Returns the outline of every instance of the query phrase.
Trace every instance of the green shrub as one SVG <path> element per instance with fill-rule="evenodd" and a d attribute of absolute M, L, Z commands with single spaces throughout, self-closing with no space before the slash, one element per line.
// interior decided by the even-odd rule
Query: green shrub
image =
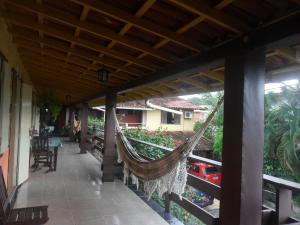
<path fill-rule="evenodd" d="M 139 128 L 137 129 L 129 129 L 125 130 L 125 135 L 128 137 L 134 138 L 139 140 L 148 142 L 162 146 L 166 147 L 173 148 L 175 147 L 175 143 L 174 139 L 170 136 L 166 134 L 166 131 L 160 128 L 158 128 L 155 132 L 151 133 L 149 131 Z M 165 155 L 164 154 L 159 148 L 157 148 L 138 143 L 132 142 L 131 142 L 133 146 L 139 154 L 146 156 L 152 159 L 158 159 Z"/>

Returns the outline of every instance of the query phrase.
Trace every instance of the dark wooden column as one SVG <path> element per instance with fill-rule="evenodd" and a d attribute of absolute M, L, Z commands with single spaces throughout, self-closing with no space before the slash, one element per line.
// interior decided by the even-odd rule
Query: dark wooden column
<path fill-rule="evenodd" d="M 74 121 L 75 117 L 74 112 L 74 108 L 72 107 L 70 107 L 70 127 L 69 136 L 71 141 L 74 141 L 74 132 L 73 134 L 74 126 Z"/>
<path fill-rule="evenodd" d="M 264 86 L 265 64 L 265 53 L 263 49 L 257 49 L 250 52 L 245 50 L 241 46 L 237 46 L 234 50 L 228 53 L 225 63 L 224 104 L 224 134 L 222 160 L 223 160 L 222 173 L 222 185 L 220 215 L 221 225 L 261 225 L 262 194 L 262 176 L 263 156 L 264 134 Z"/>
<path fill-rule="evenodd" d="M 88 105 L 87 103 L 83 103 L 82 105 L 81 112 L 81 125 L 80 142 L 80 153 L 86 153 L 88 148 L 88 133 L 87 135 L 88 129 Z"/>
<path fill-rule="evenodd" d="M 116 105 L 117 96 L 115 93 L 111 93 L 106 95 L 106 105 L 105 120 L 104 141 L 104 153 L 102 166 L 103 170 L 103 175 L 102 180 L 105 182 L 110 182 L 114 181 L 114 179 L 116 171 L 116 160 L 117 156 L 115 140 L 115 135 L 116 125 L 113 113 L 113 109 L 115 109 Z"/>

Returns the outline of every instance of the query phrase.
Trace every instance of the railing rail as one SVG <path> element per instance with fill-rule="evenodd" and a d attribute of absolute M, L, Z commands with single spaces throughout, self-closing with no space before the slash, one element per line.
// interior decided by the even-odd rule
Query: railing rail
<path fill-rule="evenodd" d="M 274 210 L 264 206 L 262 208 L 262 215 L 263 219 L 262 224 L 284 224 L 288 225 L 295 224 L 300 224 L 298 220 L 291 218 L 292 210 L 292 193 L 296 194 L 300 193 L 300 184 L 271 176 L 267 175 L 263 175 L 263 179 L 265 184 L 269 184 L 275 187 L 276 191 L 276 209 Z M 207 224 L 216 224 L 216 225 L 220 223 L 218 218 L 202 208 L 185 198 L 181 201 L 178 196 L 173 193 L 166 196 L 165 208 L 166 212 L 170 212 L 170 201 L 174 202 Z M 211 183 L 199 177 L 189 174 L 188 176 L 187 183 L 188 185 L 216 198 L 220 200 L 221 191 L 221 187 L 217 185 Z M 200 162 L 212 165 L 220 169 L 222 168 L 222 163 L 218 161 L 213 160 L 202 157 L 192 155 L 187 158 L 191 162 Z M 148 146 L 160 149 L 163 153 L 168 153 L 174 150 L 171 148 L 165 147 L 144 141 L 129 137 L 128 138 L 131 142 Z M 102 137 L 97 137 L 97 140 L 103 142 L 104 138 Z"/>

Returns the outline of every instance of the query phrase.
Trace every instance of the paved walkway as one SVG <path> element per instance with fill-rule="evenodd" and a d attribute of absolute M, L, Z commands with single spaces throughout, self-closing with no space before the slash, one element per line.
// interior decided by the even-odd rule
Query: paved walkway
<path fill-rule="evenodd" d="M 91 154 L 78 154 L 79 151 L 78 144 L 72 143 L 64 142 L 64 148 L 59 150 L 58 159 L 57 172 L 44 173 L 47 169 L 46 167 L 39 171 L 30 174 L 30 179 L 21 188 L 18 195 L 15 207 L 31 206 L 44 204 L 49 205 L 49 215 L 50 219 L 47 224 L 56 225 L 164 225 L 168 224 L 154 211 L 135 194 L 120 181 L 117 180 L 112 183 L 101 183 L 100 164 Z"/>

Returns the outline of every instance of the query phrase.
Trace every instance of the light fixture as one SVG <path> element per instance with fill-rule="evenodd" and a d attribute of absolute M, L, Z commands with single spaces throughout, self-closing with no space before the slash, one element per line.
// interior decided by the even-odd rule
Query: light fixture
<path fill-rule="evenodd" d="M 107 82 L 108 80 L 109 71 L 104 68 L 102 68 L 97 71 L 98 75 L 98 80 L 102 82 Z"/>

